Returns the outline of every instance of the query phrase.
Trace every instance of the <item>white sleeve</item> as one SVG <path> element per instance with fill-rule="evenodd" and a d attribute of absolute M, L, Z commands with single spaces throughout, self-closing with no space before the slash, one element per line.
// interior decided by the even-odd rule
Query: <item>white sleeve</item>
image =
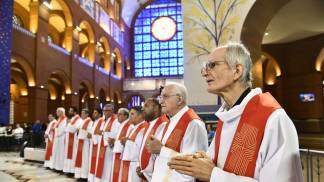
<path fill-rule="evenodd" d="M 280 182 L 301 182 L 303 181 L 299 151 L 298 138 L 296 130 L 291 120 L 287 115 L 283 109 L 278 109 L 271 114 L 267 122 L 266 126 L 263 140 L 261 144 L 256 164 L 256 168 L 255 172 L 254 179 L 236 175 L 232 173 L 227 172 L 217 167 L 214 168 L 211 177 L 211 182 L 240 181 L 244 181 L 253 182 L 257 181 L 262 182 L 270 182 L 274 180 Z"/>
<path fill-rule="evenodd" d="M 207 132 L 205 128 L 205 126 L 203 122 L 199 120 L 193 120 L 189 125 L 186 131 L 181 144 L 180 151 L 181 154 L 193 154 L 198 151 L 207 151 L 208 147 L 208 141 Z M 161 148 L 160 157 L 170 160 L 171 157 L 176 155 L 175 151 L 171 149 L 164 146 Z M 179 179 L 179 181 L 194 181 L 194 178 L 187 175 L 181 174 L 175 171 L 173 173 L 174 179 Z"/>

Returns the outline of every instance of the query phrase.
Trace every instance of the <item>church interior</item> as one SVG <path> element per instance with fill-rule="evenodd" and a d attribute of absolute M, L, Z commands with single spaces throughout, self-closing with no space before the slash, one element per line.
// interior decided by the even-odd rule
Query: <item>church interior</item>
<path fill-rule="evenodd" d="M 130 108 L 143 105 L 146 99 L 159 96 L 164 85 L 173 82 L 184 84 L 188 90 L 188 107 L 193 108 L 211 130 L 215 130 L 218 121 L 214 114 L 224 101 L 220 98 L 207 92 L 200 70 L 207 55 L 216 47 L 231 41 L 239 41 L 247 47 L 251 54 L 252 62 L 253 88 L 259 87 L 265 92 L 270 92 L 288 114 L 297 130 L 304 181 L 324 181 L 324 1 L 317 0 L 181 0 L 4 0 L 0 2 L 0 18 L 1 26 L 0 33 L 1 47 L 0 54 L 2 58 L 0 82 L 1 99 L 0 106 L 1 125 L 0 136 L 0 177 L 8 181 L 41 181 L 51 179 L 55 181 L 74 181 L 72 178 L 46 170 L 39 162 L 32 162 L 19 157 L 22 146 L 14 145 L 15 137 L 4 132 L 10 128 L 15 129 L 18 123 L 24 130 L 30 128 L 37 122 L 48 124 L 48 114 L 55 114 L 58 107 L 68 108 L 74 106 L 80 111 L 85 108 L 92 111 L 97 108 L 101 109 L 107 104 L 114 104 L 116 114 L 119 108 Z M 45 148 L 43 138 L 40 148 Z M 28 136 L 33 139 L 31 130 Z"/>

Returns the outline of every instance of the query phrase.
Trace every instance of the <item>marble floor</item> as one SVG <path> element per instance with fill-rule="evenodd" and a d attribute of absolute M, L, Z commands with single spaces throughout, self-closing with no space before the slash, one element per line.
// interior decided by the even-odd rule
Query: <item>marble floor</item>
<path fill-rule="evenodd" d="M 76 181 L 72 178 L 70 178 L 63 174 L 60 174 L 45 168 L 43 166 L 41 163 L 25 161 L 21 158 L 20 158 L 18 153 L 12 152 L 0 152 L 0 181 L 3 182 L 40 182 L 44 181 L 49 182 L 65 182 Z"/>

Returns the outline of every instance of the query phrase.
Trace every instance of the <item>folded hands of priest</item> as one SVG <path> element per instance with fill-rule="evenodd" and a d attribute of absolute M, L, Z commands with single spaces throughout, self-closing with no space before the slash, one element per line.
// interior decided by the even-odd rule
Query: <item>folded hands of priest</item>
<path fill-rule="evenodd" d="M 215 166 L 213 162 L 208 155 L 204 152 L 198 152 L 193 155 L 179 155 L 172 158 L 171 159 L 168 164 L 170 168 L 175 170 L 180 173 L 188 175 L 196 178 L 202 181 L 209 181 L 212 173 L 212 171 Z"/>

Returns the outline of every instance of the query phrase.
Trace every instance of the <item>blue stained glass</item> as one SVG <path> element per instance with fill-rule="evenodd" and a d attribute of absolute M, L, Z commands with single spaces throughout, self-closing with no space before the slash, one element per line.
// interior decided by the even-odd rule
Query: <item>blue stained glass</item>
<path fill-rule="evenodd" d="M 135 27 L 135 31 L 134 29 L 135 34 L 142 34 L 142 27 Z"/>
<path fill-rule="evenodd" d="M 150 34 L 145 34 L 147 35 L 143 35 L 143 42 L 150 42 L 151 38 Z"/>
<path fill-rule="evenodd" d="M 134 59 L 135 77 L 152 77 L 150 76 L 158 77 L 162 76 L 163 77 L 170 75 L 176 76 L 177 75 L 183 75 L 183 45 L 182 20 L 181 3 L 178 3 L 174 0 L 155 0 L 149 5 L 145 7 L 137 17 L 134 27 Z M 151 24 L 154 20 L 161 16 L 169 16 L 177 22 L 177 33 L 171 40 L 167 41 L 160 41 L 154 38 L 151 33 Z"/>
<path fill-rule="evenodd" d="M 142 52 L 135 52 L 135 59 L 139 60 L 142 59 Z"/>
<path fill-rule="evenodd" d="M 143 53 L 143 59 L 150 59 L 151 57 L 151 52 L 150 51 L 146 51 L 144 52 Z"/>
<path fill-rule="evenodd" d="M 135 43 L 139 43 L 142 42 L 142 35 L 138 35 L 136 36 L 135 37 L 134 43 L 135 41 Z"/>
<path fill-rule="evenodd" d="M 151 69 L 144 69 L 144 76 L 151 76 Z"/>
<path fill-rule="evenodd" d="M 160 60 L 159 59 L 155 59 L 153 60 L 152 61 L 152 67 L 159 67 L 160 65 Z"/>
<path fill-rule="evenodd" d="M 176 58 L 172 58 L 171 60 L 170 58 L 170 66 L 177 66 L 177 64 L 178 60 Z"/>
<path fill-rule="evenodd" d="M 135 44 L 135 51 L 142 51 L 142 44 Z"/>
<path fill-rule="evenodd" d="M 161 68 L 161 73 L 164 77 L 165 76 L 169 75 L 169 68 L 167 67 L 163 67 L 165 68 Z"/>
<path fill-rule="evenodd" d="M 152 51 L 152 58 L 159 58 L 159 51 Z"/>
<path fill-rule="evenodd" d="M 141 61 L 137 61 L 136 63 L 135 61 L 135 68 L 142 68 L 142 62 Z"/>
<path fill-rule="evenodd" d="M 151 26 L 144 26 L 143 29 L 143 33 L 150 33 L 151 31 Z"/>
<path fill-rule="evenodd" d="M 168 67 L 169 66 L 169 62 L 168 59 L 161 59 L 160 62 L 160 66 L 163 67 Z"/>
<path fill-rule="evenodd" d="M 173 47 L 173 49 L 177 48 L 177 41 L 170 41 L 169 44 L 169 48 L 172 49 Z"/>
<path fill-rule="evenodd" d="M 177 67 L 170 67 L 170 75 L 177 75 L 178 73 Z"/>
<path fill-rule="evenodd" d="M 169 57 L 168 53 L 170 52 L 167 50 L 162 50 L 164 51 L 160 51 L 160 58 L 165 58 Z"/>
<path fill-rule="evenodd" d="M 154 42 L 153 44 L 152 42 L 152 50 L 155 50 L 159 49 L 159 43 L 158 42 Z"/>
<path fill-rule="evenodd" d="M 183 50 L 179 50 L 178 52 L 178 56 L 181 57 L 183 57 Z"/>
<path fill-rule="evenodd" d="M 178 48 L 182 49 L 183 47 L 183 43 L 182 38 L 179 42 L 178 40 Z"/>
<path fill-rule="evenodd" d="M 168 49 L 168 42 L 161 42 L 160 44 L 160 48 L 163 49 Z"/>
<path fill-rule="evenodd" d="M 135 76 L 138 77 L 142 77 L 143 76 L 143 72 L 142 69 L 135 69 Z"/>
<path fill-rule="evenodd" d="M 151 44 L 149 43 L 144 43 L 143 45 L 143 49 L 146 50 L 150 50 L 151 48 Z"/>
<path fill-rule="evenodd" d="M 160 76 L 160 68 L 152 68 L 152 76 Z"/>
<path fill-rule="evenodd" d="M 169 56 L 172 57 L 177 57 L 177 50 L 169 50 Z M 179 51 L 180 51 L 180 50 L 179 49 Z"/>

